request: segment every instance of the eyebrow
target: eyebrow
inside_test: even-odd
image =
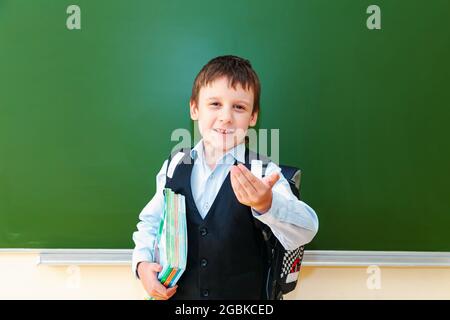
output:
[[[208,100],[221,100],[217,97],[210,97],[208,98],[206,99]]]

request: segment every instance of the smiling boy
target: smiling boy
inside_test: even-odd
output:
[[[184,152],[182,163],[178,164],[173,172],[166,174],[173,165],[166,160],[157,176],[157,190],[155,195],[142,211],[139,217],[138,230],[133,235],[135,246],[132,266],[134,274],[140,279],[144,288],[150,296],[161,299],[263,299],[266,268],[265,244],[261,231],[255,225],[255,219],[268,225],[284,247],[290,250],[310,242],[318,231],[318,220],[314,210],[294,196],[279,167],[273,161],[268,164],[265,177],[259,180],[248,168],[250,152],[244,143],[248,128],[256,124],[260,107],[260,82],[249,61],[235,56],[222,56],[213,59],[204,66],[195,79],[190,100],[190,116],[198,125],[202,138],[193,149]],[[188,238],[187,266],[177,285],[172,288],[166,288],[157,279],[157,273],[162,269],[154,260],[153,246],[164,204],[163,187],[171,188],[175,192],[185,195]]]

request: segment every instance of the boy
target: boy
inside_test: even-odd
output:
[[[265,245],[261,230],[255,227],[255,219],[267,224],[285,248],[291,250],[310,242],[318,231],[318,220],[314,210],[293,195],[287,182],[280,172],[280,168],[272,162],[267,165],[265,177],[261,180],[254,175],[241,163],[248,163],[248,151],[245,145],[245,137],[249,126],[256,125],[259,110],[260,82],[249,61],[235,56],[223,56],[212,59],[205,65],[195,79],[190,100],[190,117],[197,122],[202,139],[186,156],[189,164],[179,164],[173,173],[173,166],[166,160],[157,176],[157,191],[152,200],[148,203],[139,216],[138,230],[132,235],[136,246],[133,252],[132,269],[149,295],[157,299],[262,299],[265,285]],[[188,237],[187,267],[177,284],[172,288],[166,288],[156,279],[161,266],[154,262],[153,246],[164,202],[162,189],[169,186],[174,192],[183,194],[186,199],[186,210]]]

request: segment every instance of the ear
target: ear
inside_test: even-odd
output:
[[[249,125],[251,127],[255,126],[257,122],[258,116],[258,112],[259,111],[255,112],[252,113]]]
[[[195,101],[191,100],[190,103],[190,115],[192,120],[198,120],[198,107]]]

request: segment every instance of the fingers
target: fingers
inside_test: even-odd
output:
[[[150,295],[152,297],[156,300],[166,300],[168,299],[156,293],[154,293]]]
[[[170,294],[170,296],[173,295],[174,291],[176,291],[177,286],[175,286],[171,288],[167,288],[156,278],[154,282],[153,280],[152,286],[153,284],[152,288],[153,292],[159,295],[164,298],[168,299]]]
[[[270,176],[264,177],[262,181],[254,175],[251,172],[248,168],[241,164],[236,167],[240,170],[238,171],[232,172],[245,190],[247,194],[251,195],[260,191],[265,192],[267,188],[272,188],[279,179],[280,177],[279,173],[276,172],[271,174]]]
[[[234,174],[236,179],[245,190],[245,192],[249,195],[253,194],[257,192],[257,188],[254,186],[258,184],[258,182],[261,183],[258,178],[256,178],[246,167],[240,164],[237,166],[235,166]],[[247,176],[244,172],[244,168],[247,172]],[[259,184],[258,187],[262,187]]]
[[[256,190],[261,189],[262,189],[265,187],[263,182],[256,176],[245,166],[241,164],[240,163],[238,167],[242,170],[241,171],[242,173],[252,185]]]
[[[167,288],[158,280],[157,273],[162,270],[162,266],[157,263],[150,263],[145,267],[148,271],[147,276],[144,281],[148,290],[148,294],[158,300],[166,300],[172,297],[176,293],[177,285],[171,288]]]
[[[155,286],[153,290],[151,290],[150,295],[160,300],[165,300],[169,299],[175,294],[178,287],[178,285],[173,286],[175,287],[167,288],[161,284],[160,285],[162,286]]]
[[[151,276],[150,282],[150,286],[151,294],[160,295],[161,297],[165,297],[166,295],[166,290],[167,290],[165,286],[161,284],[157,277],[156,273]],[[149,266],[150,271],[159,272],[162,270],[162,266],[156,263],[151,263]]]
[[[270,188],[272,188],[279,179],[280,177],[278,173],[273,173],[268,177],[264,178],[264,179],[267,183]]]
[[[244,165],[240,164],[237,166],[231,166],[231,183],[234,191],[239,202],[245,205],[257,208],[270,208],[272,197],[272,188],[280,178],[280,174],[277,172],[273,173],[261,180],[254,175]],[[261,211],[267,211],[266,209]]]
[[[167,295],[167,288],[157,280],[154,284],[153,289],[154,290],[159,294],[163,296]]]
[[[156,272],[160,272],[162,270],[162,266],[160,264],[156,263],[150,263],[149,268],[152,271]]]
[[[248,195],[245,189],[238,180],[237,177],[238,168],[233,166],[231,169],[231,183],[234,191],[237,197],[240,202],[245,202],[245,199],[248,199]]]
[[[167,294],[170,299],[176,292],[178,286],[177,285],[171,288],[167,289]]]

